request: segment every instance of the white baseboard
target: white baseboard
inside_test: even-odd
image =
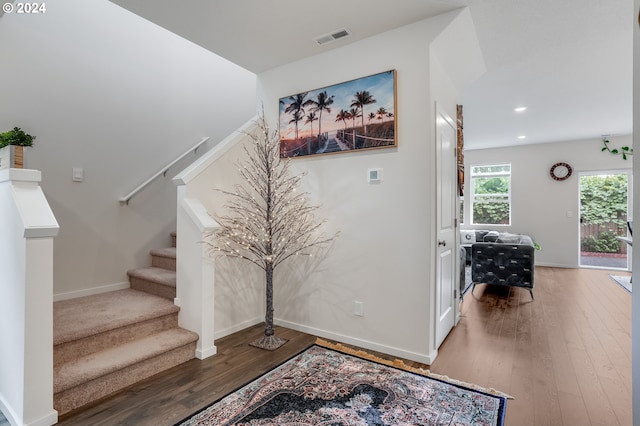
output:
[[[277,325],[339,342],[348,344],[394,356],[401,358],[426,364],[431,364],[437,355],[437,350],[428,355],[413,352],[352,337],[315,328],[275,318],[274,323]]]
[[[58,301],[72,299],[92,295],[104,293],[123,289],[130,288],[130,282],[122,282],[103,286],[69,292],[54,294],[53,299],[54,302]]]
[[[264,317],[261,316],[239,323],[227,328],[222,330],[214,331],[214,339],[218,339],[234,333],[245,329],[251,327],[264,321]]]
[[[29,426],[50,426],[58,423],[58,412],[53,409],[48,413],[42,417],[29,423],[19,422],[17,416],[14,412],[6,403],[0,394],[0,409],[6,418],[10,425]]]
[[[213,346],[203,349],[196,349],[195,355],[196,357],[197,358],[201,360],[205,359],[214,355],[216,355],[217,351],[217,348],[214,344]]]
[[[50,426],[56,424],[58,421],[58,412],[54,410],[52,410],[52,412],[41,418],[29,423],[25,423],[24,426]]]

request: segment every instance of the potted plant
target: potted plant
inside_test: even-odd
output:
[[[24,168],[25,162],[25,154],[24,147],[31,147],[36,137],[26,133],[18,127],[14,127],[13,129],[2,133],[0,133],[0,169],[11,168]]]

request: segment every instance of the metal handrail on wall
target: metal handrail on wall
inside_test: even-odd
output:
[[[120,203],[128,205],[130,200],[134,196],[161,175],[166,176],[167,171],[174,165],[185,157],[192,152],[196,153],[198,148],[203,144],[209,140],[209,137],[204,137],[199,142],[176,159],[168,164],[159,171],[137,187],[129,193],[119,199]]]

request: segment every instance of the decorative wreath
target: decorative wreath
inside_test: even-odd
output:
[[[572,172],[572,167],[568,163],[560,162],[553,165],[550,169],[550,174],[553,179],[557,181],[562,181],[567,179],[571,176]]]

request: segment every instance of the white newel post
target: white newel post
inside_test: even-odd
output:
[[[26,169],[6,169],[0,171],[0,275],[0,334],[2,341],[0,348],[0,407],[12,425],[48,426],[57,423],[57,413],[53,407],[53,238],[58,234],[59,226],[40,187],[41,171]]]
[[[196,358],[203,359],[216,354],[216,348],[214,344],[214,261],[207,253],[206,245],[202,243],[204,236],[218,228],[217,222],[207,213],[206,209],[197,199],[184,197],[184,186],[178,186],[177,227],[177,293],[176,304],[181,307],[179,315],[179,325],[198,334],[199,338],[196,349]]]

